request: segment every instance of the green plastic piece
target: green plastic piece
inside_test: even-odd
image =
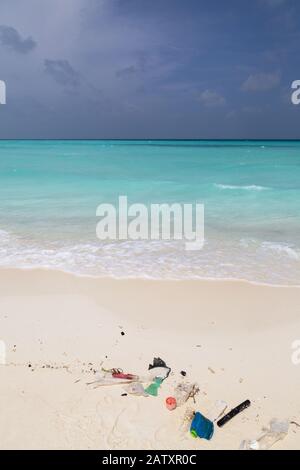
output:
[[[153,396],[157,396],[158,394],[158,390],[160,386],[163,381],[163,379],[159,378],[155,378],[154,382],[148,386],[145,390],[146,393]]]

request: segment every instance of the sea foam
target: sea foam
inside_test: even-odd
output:
[[[256,185],[235,185],[217,184],[217,182],[214,186],[222,190],[236,190],[255,191],[260,191],[269,190],[272,188]]]

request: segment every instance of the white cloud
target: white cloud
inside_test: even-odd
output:
[[[280,83],[281,78],[278,72],[273,73],[259,73],[250,75],[242,85],[241,88],[244,91],[248,91],[252,92],[259,91],[266,91],[277,87]]]
[[[225,105],[226,101],[224,97],[216,92],[216,91],[211,90],[207,89],[206,90],[202,92],[198,98],[198,99],[204,106],[209,107],[217,107]]]

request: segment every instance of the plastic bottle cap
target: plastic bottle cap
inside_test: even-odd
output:
[[[169,397],[167,398],[166,399],[166,405],[168,409],[168,410],[172,411],[173,410],[177,407],[177,403],[175,398],[173,397]]]

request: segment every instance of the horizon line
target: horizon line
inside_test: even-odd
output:
[[[269,142],[300,142],[300,136],[299,138],[289,139],[283,139],[258,138],[254,139],[246,138],[241,138],[237,139],[233,138],[192,138],[188,139],[184,138],[0,138],[0,142],[7,141],[187,141],[185,142],[201,141],[205,142],[212,141],[225,141],[248,142],[266,141]]]

